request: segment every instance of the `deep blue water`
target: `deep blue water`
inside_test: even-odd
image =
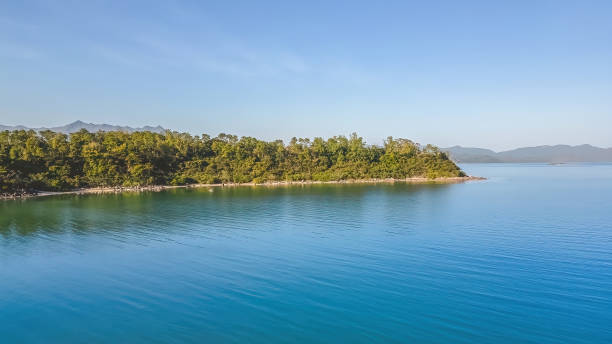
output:
[[[488,177],[488,181],[451,185],[319,185],[271,188],[251,187],[188,190],[135,194],[71,196],[0,202],[0,343],[38,343],[75,342],[86,343],[158,343],[179,342],[208,343],[374,343],[612,343],[612,165],[543,165],[473,164],[461,166],[470,174]]]

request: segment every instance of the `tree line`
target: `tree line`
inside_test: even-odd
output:
[[[265,141],[250,137],[221,134],[213,138],[205,134],[200,136],[168,131],[164,134],[145,132],[128,133],[117,131],[91,133],[83,130],[69,135],[50,131],[0,131],[0,193],[39,190],[58,191],[86,187],[120,186],[173,185],[197,183],[232,183],[311,180],[318,181],[377,178],[402,178],[419,176],[432,178],[463,176],[463,172],[448,158],[447,154],[430,145],[423,147],[407,139],[386,138],[383,146],[369,145],[356,134],[325,139],[318,137],[313,140],[293,138],[287,145],[281,140]]]

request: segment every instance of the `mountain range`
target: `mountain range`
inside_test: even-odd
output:
[[[0,125],[0,131],[9,130],[30,130],[38,131],[49,130],[69,134],[84,129],[90,132],[107,131],[121,131],[126,132],[147,131],[159,133],[163,133],[167,130],[160,126],[153,127],[151,126],[146,126],[138,128],[135,128],[127,126],[120,126],[105,124],[98,124],[88,123],[78,120],[74,122],[63,126],[44,128],[46,127],[36,128],[31,128],[23,126],[8,126]]]
[[[456,146],[440,149],[447,152],[454,161],[461,163],[549,163],[584,162],[612,162],[612,148],[601,148],[586,144],[574,146],[564,145],[547,145],[532,147],[525,147],[501,152],[497,152],[487,149]]]

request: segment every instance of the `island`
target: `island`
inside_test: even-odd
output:
[[[4,198],[61,193],[78,193],[135,190],[159,190],[171,187],[243,185],[283,185],[297,183],[362,183],[403,181],[410,182],[458,182],[480,178],[467,176],[444,152],[432,145],[422,146],[410,140],[388,137],[382,146],[366,144],[363,138],[354,133],[348,136],[336,136],[326,139],[319,137],[313,139],[293,138],[286,144],[281,140],[267,141],[249,137],[239,137],[222,133],[215,137],[204,134],[200,136],[170,131],[162,133],[147,131],[128,132],[120,131],[106,131],[90,132],[83,130],[69,134],[51,131],[17,130],[0,132],[0,193]]]

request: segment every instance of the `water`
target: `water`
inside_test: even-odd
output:
[[[473,165],[462,166],[468,173],[490,177],[488,181],[453,185],[319,185],[270,188],[252,187],[187,190],[136,194],[71,196],[0,202],[0,341],[8,343],[100,342],[287,343],[409,343],[611,343],[612,335],[612,165]]]

